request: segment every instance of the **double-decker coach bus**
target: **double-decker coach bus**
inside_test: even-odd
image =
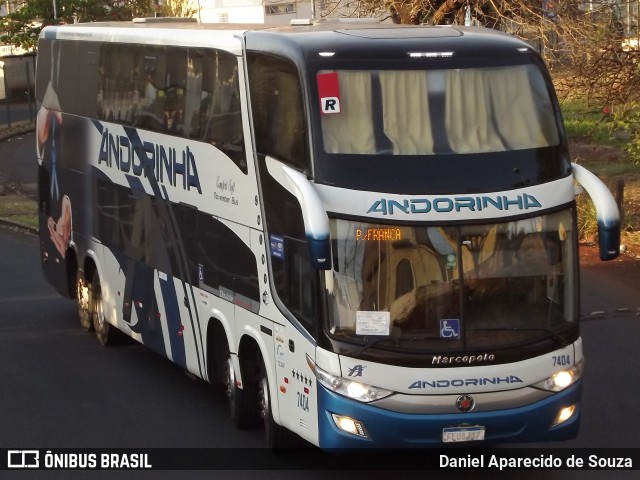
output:
[[[575,195],[581,183],[594,200],[599,212],[601,259],[615,258],[619,249],[619,214],[609,191],[588,171],[570,162],[558,103],[542,60],[529,45],[506,35],[480,28],[399,26],[359,22],[316,22],[279,28],[143,20],[126,23],[80,24],[45,28],[40,36],[37,65],[39,194],[42,270],[62,294],[76,299],[81,325],[109,345],[117,328],[205,381],[225,385],[233,421],[240,427],[264,425],[270,446],[283,446],[292,432],[321,448],[424,446],[463,442],[507,442],[563,440],[578,432],[583,352],[579,329],[579,293]]]

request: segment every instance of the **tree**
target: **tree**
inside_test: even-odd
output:
[[[496,29],[518,36],[526,41],[540,52],[550,68],[554,70],[554,80],[560,95],[577,96],[603,105],[640,103],[640,31],[639,12],[630,8],[629,0],[441,0],[326,0],[321,16],[341,16],[391,18],[395,23],[436,25],[469,23]]]
[[[26,49],[35,48],[41,29],[48,25],[53,25],[67,23],[116,20],[129,20],[134,17],[149,15],[153,10],[151,0],[26,0],[16,2],[14,10],[3,18],[2,34],[0,34],[0,43],[16,45]]]
[[[192,17],[196,14],[198,10],[193,5],[192,0],[166,0],[158,9],[158,13],[168,17]]]

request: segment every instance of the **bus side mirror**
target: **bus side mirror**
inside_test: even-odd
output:
[[[620,253],[619,247],[620,245],[620,229],[610,228],[603,226],[599,222],[598,229],[600,259],[604,261],[614,259],[618,257]]]
[[[310,259],[313,267],[319,270],[330,270],[332,262],[328,215],[316,190],[304,174],[268,156],[266,160],[269,173],[286,189],[296,197],[301,207],[305,231],[309,248]]]
[[[308,242],[310,251],[310,257],[313,267],[319,270],[331,270],[331,247],[329,239],[321,240],[308,238]]]
[[[572,163],[574,177],[579,184],[582,185],[592,200],[596,210],[597,218],[599,247],[600,259],[604,261],[614,259],[618,257],[620,252],[620,218],[617,205],[613,196],[604,183],[596,176],[582,166]]]

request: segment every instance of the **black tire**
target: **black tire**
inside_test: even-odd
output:
[[[271,406],[272,402],[266,370],[263,365],[262,373],[258,388],[260,416],[264,426],[266,443],[268,447],[275,451],[280,451],[302,447],[303,443],[302,439],[287,429],[277,424],[273,418],[272,410]]]
[[[104,313],[103,302],[100,281],[97,273],[95,273],[91,285],[91,308],[93,328],[100,343],[105,346],[109,345],[113,340],[113,332],[110,324],[106,320]]]
[[[81,328],[86,332],[90,332],[94,330],[92,314],[92,298],[91,285],[85,282],[79,271],[76,280],[76,301]]]
[[[232,356],[229,354],[227,357],[224,379],[225,394],[227,396],[231,418],[235,426],[240,429],[244,429],[254,427],[260,425],[260,420],[258,406],[258,384],[248,379],[242,383],[244,388],[239,388],[236,383],[236,379],[235,370],[233,364]]]

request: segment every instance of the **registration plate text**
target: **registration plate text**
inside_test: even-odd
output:
[[[485,436],[485,426],[470,426],[468,427],[452,427],[444,428],[442,434],[442,440],[444,443],[463,442],[484,440]]]

